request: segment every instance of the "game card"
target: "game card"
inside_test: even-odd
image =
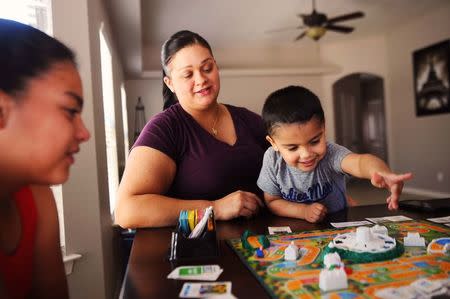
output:
[[[450,223],[450,216],[448,216],[444,217],[432,218],[426,219],[429,221],[431,221],[437,223]]]
[[[231,286],[232,286],[231,282],[223,282],[201,283],[193,283],[187,282],[184,283],[181,291],[178,297],[185,298],[204,298],[208,297],[219,298],[230,297],[231,291]]]
[[[268,230],[270,235],[284,233],[292,233],[292,231],[290,227],[288,226],[281,226],[279,227],[268,227]]]
[[[371,225],[372,223],[368,221],[363,220],[365,221],[361,221],[345,222],[334,222],[330,223],[333,227],[337,228],[350,227],[354,226]]]
[[[183,266],[175,268],[167,277],[171,279],[190,280],[200,280],[215,281],[220,275],[223,271],[219,265],[194,265],[192,266]]]
[[[391,216],[372,218],[365,218],[368,220],[374,223],[393,222],[409,221],[414,219],[401,215],[397,215],[399,216]]]
[[[441,283],[435,280],[431,280],[424,278],[425,279],[420,279],[413,282],[411,285],[412,286],[422,293],[426,294],[430,294],[440,290],[443,287]]]

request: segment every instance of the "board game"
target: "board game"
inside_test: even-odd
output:
[[[226,242],[234,251],[262,285],[272,298],[320,298],[325,296],[329,298],[378,298],[375,294],[378,290],[390,287],[399,287],[407,285],[420,278],[437,279],[448,279],[450,274],[450,256],[446,254],[427,254],[427,247],[405,247],[405,251],[399,258],[378,262],[359,264],[343,259],[348,272],[348,289],[324,293],[319,287],[319,274],[323,266],[323,250],[336,235],[352,231],[356,228],[346,228],[344,229],[335,229],[308,231],[284,234],[266,235],[270,242],[270,247],[263,249],[264,257],[259,257],[252,251],[242,247],[241,239],[231,239]],[[408,232],[418,232],[425,239],[427,244],[436,239],[450,237],[450,228],[445,226],[424,221],[408,221],[406,222],[397,222],[383,223],[387,228],[390,235],[401,243]],[[301,258],[295,261],[284,261],[284,250],[292,241],[300,248]]]

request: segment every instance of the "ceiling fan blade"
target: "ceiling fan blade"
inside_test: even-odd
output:
[[[299,36],[296,37],[294,41],[297,41],[304,37],[306,35],[306,31],[302,32]]]
[[[299,26],[294,26],[284,27],[273,29],[267,30],[263,32],[265,33],[274,33],[281,32],[285,31],[294,30],[305,28],[305,26],[301,25]]]
[[[328,24],[325,26],[324,27],[329,30],[338,32],[343,33],[351,33],[354,29],[353,27],[343,26],[336,25],[330,24]]]
[[[360,11],[359,11],[357,12],[356,12],[339,16],[338,16],[328,19],[327,23],[333,23],[338,22],[345,21],[358,18],[364,17],[364,13]]]
[[[302,18],[308,17],[312,14],[297,14],[298,17],[304,19]]]

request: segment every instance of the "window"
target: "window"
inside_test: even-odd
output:
[[[127,108],[127,102],[126,93],[123,83],[121,86],[121,93],[122,113],[123,124],[124,138],[124,146],[125,160],[127,159],[129,150],[128,128]]]
[[[13,1],[5,0],[0,0],[0,17],[8,19],[15,20],[22,23],[30,25],[43,31],[52,36],[51,0],[17,0]]]
[[[110,211],[112,216],[114,211],[116,200],[116,194],[118,187],[119,178],[118,173],[118,164],[117,149],[116,134],[115,117],[114,98],[112,58],[109,45],[108,44],[103,33],[103,24],[99,30],[101,62],[102,83],[103,97],[103,103],[105,130],[107,163],[108,186],[109,190]]]

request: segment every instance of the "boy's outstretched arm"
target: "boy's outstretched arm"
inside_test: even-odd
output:
[[[389,210],[398,209],[398,201],[403,189],[404,181],[408,180],[412,178],[412,173],[397,174],[392,172],[385,162],[374,155],[368,154],[355,154],[353,153],[346,156],[342,161],[341,168],[342,166],[343,171],[359,178],[365,178],[371,180],[372,185],[378,188],[385,188],[391,193],[387,200]]]
[[[303,219],[309,222],[314,223],[321,221],[325,217],[327,210],[325,206],[319,203],[308,204],[304,204],[300,203],[290,202],[277,196],[274,196],[264,192],[264,198],[269,209],[273,213],[279,216]]]

